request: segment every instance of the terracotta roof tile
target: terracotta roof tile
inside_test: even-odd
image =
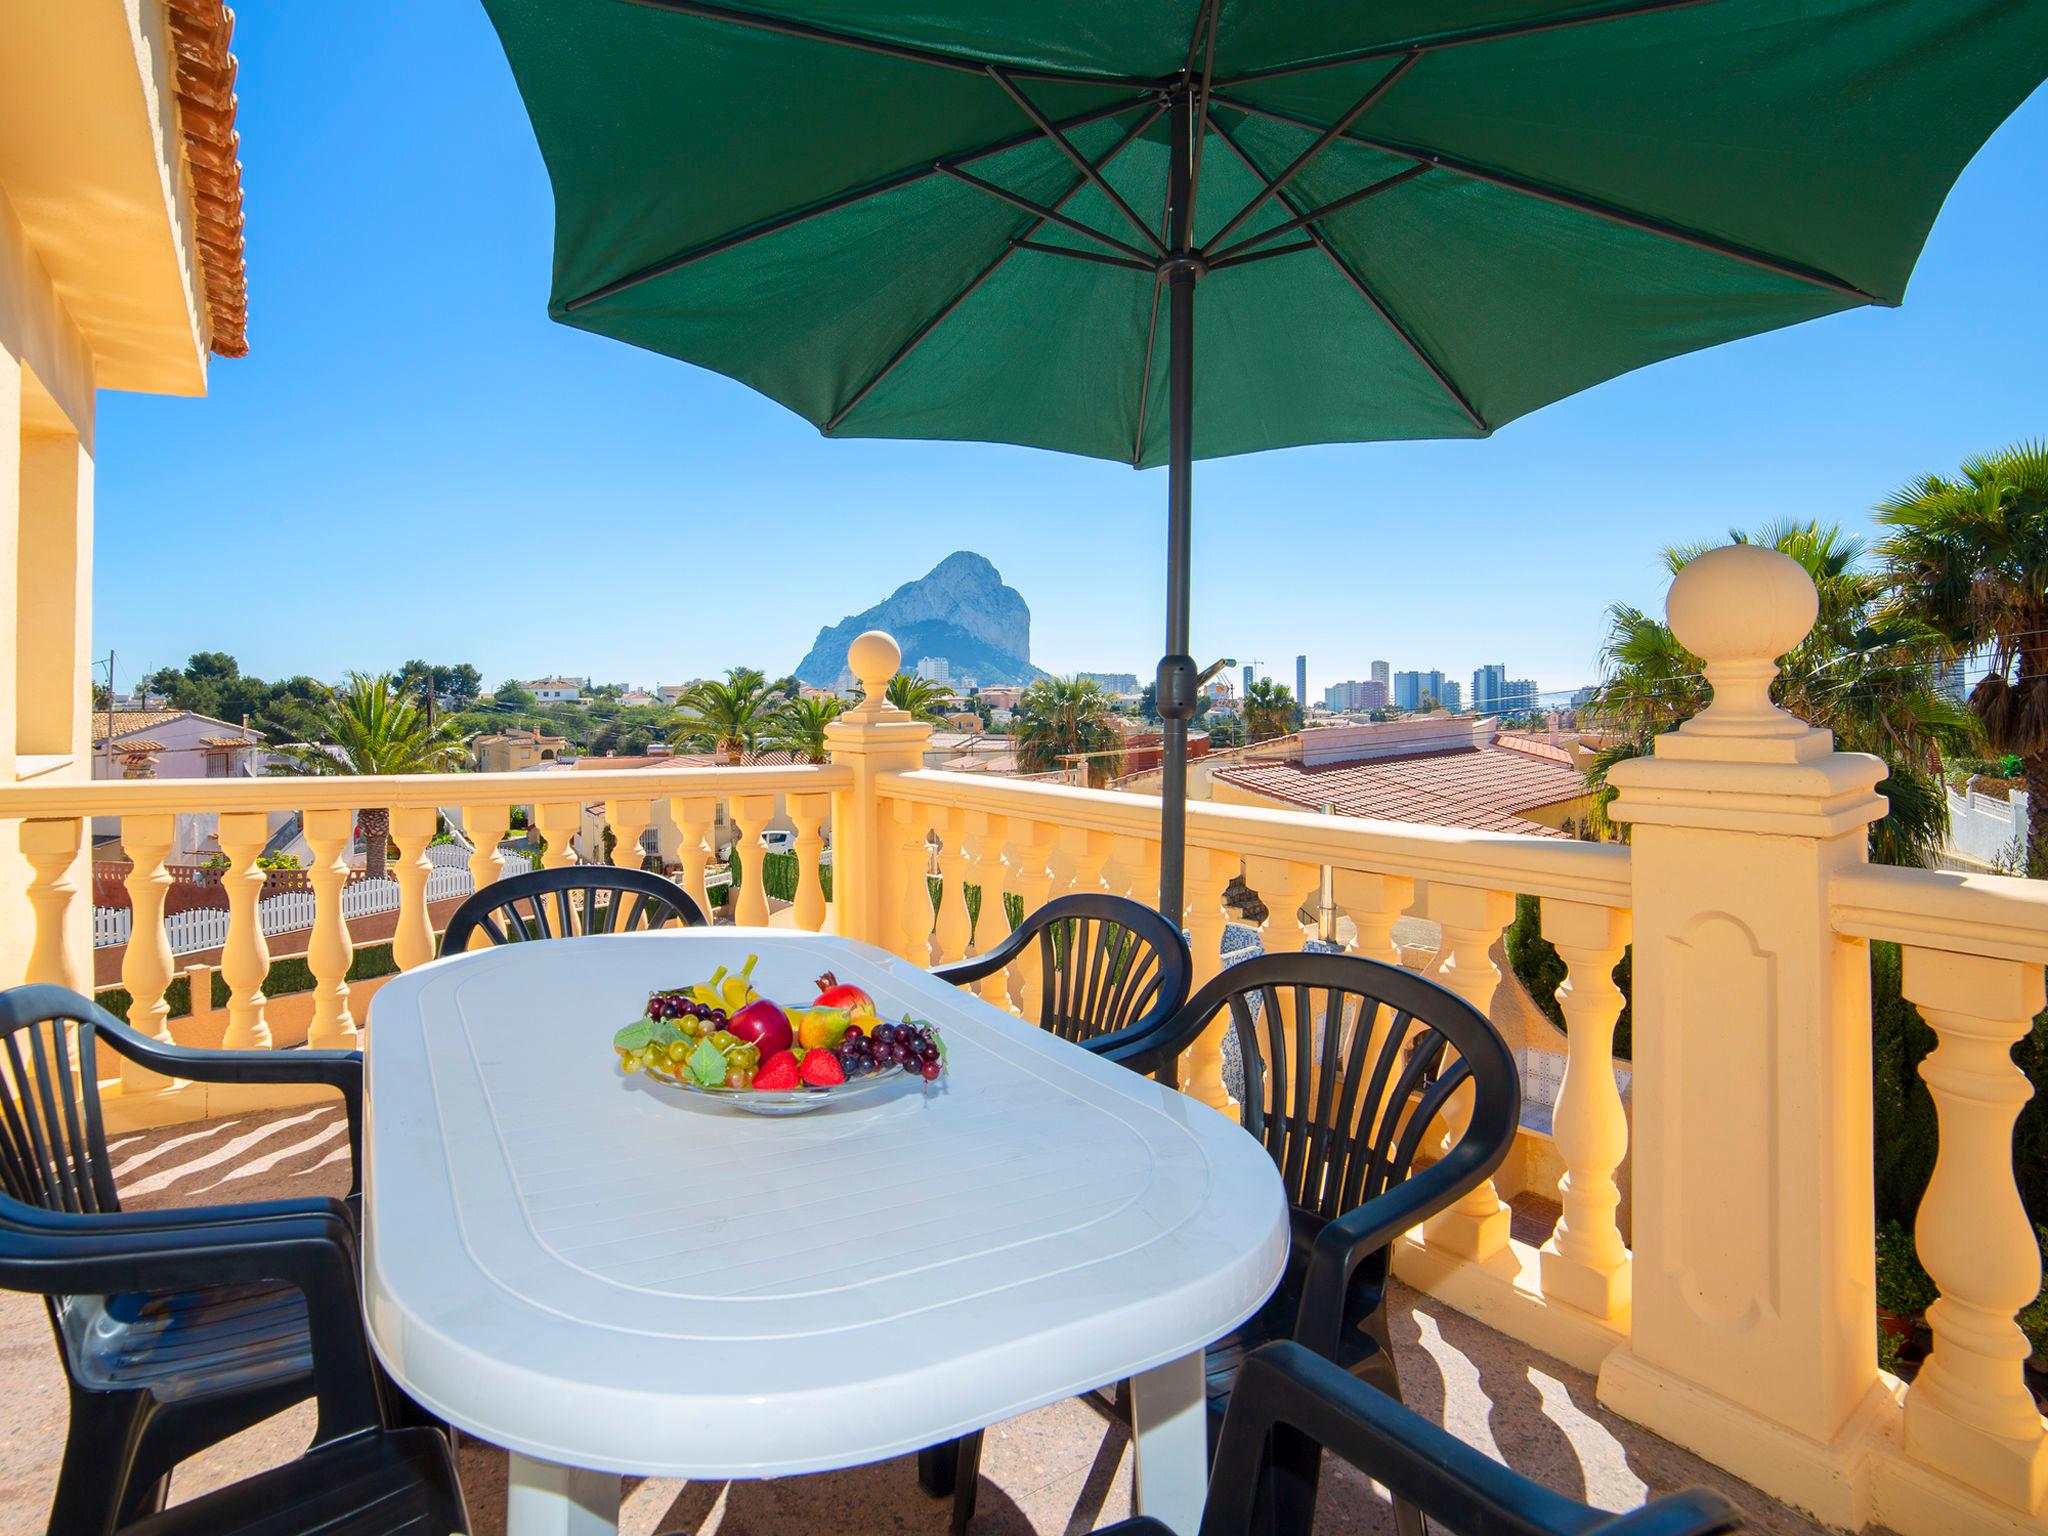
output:
[[[236,120],[238,103],[234,88],[238,65],[230,49],[235,17],[222,0],[167,0],[177,61],[176,84],[180,120],[193,187],[196,234],[205,283],[213,352],[226,357],[246,356],[246,280],[242,181]]]
[[[1494,746],[1307,767],[1296,761],[1238,763],[1216,768],[1215,779],[1287,803],[1319,810],[1326,803],[1338,815],[1556,837],[1565,835],[1514,814],[1588,794],[1582,774],[1541,757]]]

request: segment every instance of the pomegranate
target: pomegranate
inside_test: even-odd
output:
[[[827,971],[816,981],[820,991],[814,1002],[814,1007],[846,1010],[857,1023],[874,1018],[877,1012],[875,1003],[870,995],[855,985],[838,983],[834,973]]]

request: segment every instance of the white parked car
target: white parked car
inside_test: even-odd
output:
[[[759,835],[763,848],[770,852],[788,852],[793,851],[796,838],[796,831],[788,829],[766,829]]]

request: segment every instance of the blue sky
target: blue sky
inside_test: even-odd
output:
[[[248,221],[251,357],[215,363],[209,399],[102,398],[97,456],[96,649],[118,649],[120,683],[200,649],[226,649],[262,676],[394,667],[409,656],[476,663],[489,681],[558,671],[647,684],[749,664],[785,670],[824,625],[871,604],[959,547],[980,550],[1030,602],[1040,666],[1148,672],[1161,646],[1164,473],[996,445],[826,441],[808,424],[736,383],[547,321],[552,206],[546,176],[494,33],[470,0],[315,7],[273,1],[240,7],[237,40]],[[2048,100],[2037,94],[1981,152],[1948,200],[1902,310],[1856,312],[1652,367],[1526,417],[1484,442],[1333,446],[1199,464],[1196,473],[1195,651],[1252,660],[1291,684],[1295,654],[1308,653],[1312,694],[1379,659],[1461,677],[1488,660],[1557,689],[1593,679],[1607,602],[1661,603],[1660,547],[1786,516],[1867,524],[1866,508],[1908,477],[2048,429],[2048,322],[2040,254],[2048,245]]]

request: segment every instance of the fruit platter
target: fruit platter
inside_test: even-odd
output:
[[[763,996],[751,982],[758,957],[750,955],[737,973],[720,967],[707,982],[650,992],[643,1015],[616,1032],[612,1043],[623,1070],[757,1114],[784,1115],[819,1109],[909,1078],[930,1088],[946,1074],[946,1049],[935,1026],[907,1017],[898,1024],[880,1020],[873,998],[860,987],[838,983],[830,972],[818,979],[815,998],[805,1004],[779,1003]]]

